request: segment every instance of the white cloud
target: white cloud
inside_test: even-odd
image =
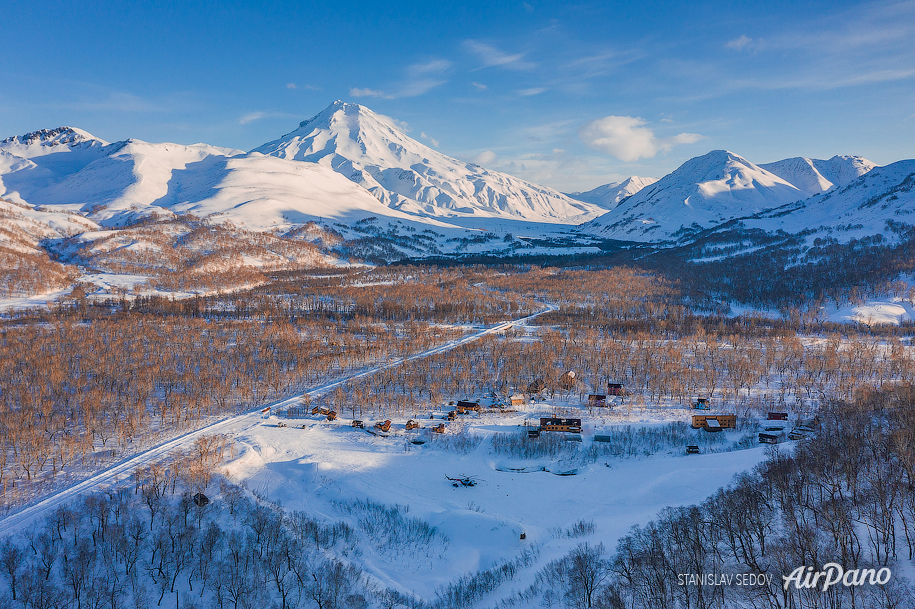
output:
[[[423,132],[421,132],[420,135],[421,138],[426,140],[433,144],[435,147],[439,147],[440,144],[438,140],[435,139]]]
[[[488,89],[487,85],[476,82],[471,83],[477,90],[484,91]]]
[[[294,83],[287,83],[286,87],[288,88],[286,89],[297,89],[297,85]]]
[[[237,120],[240,125],[245,125],[255,121],[260,120],[267,117],[268,113],[260,111],[256,111],[244,115]]]
[[[384,99],[396,99],[414,97],[421,95],[438,86],[445,84],[448,80],[443,76],[453,65],[450,61],[442,59],[434,59],[429,61],[413,64],[405,68],[406,78],[386,91],[367,88],[353,88],[349,91],[352,97],[374,97]]]
[[[634,162],[641,158],[652,158],[662,151],[670,151],[675,145],[695,143],[704,137],[698,134],[682,133],[672,137],[658,138],[651,129],[645,126],[648,122],[639,117],[621,116],[608,116],[585,123],[579,130],[579,137],[584,144],[591,148],[611,155],[625,162]]]
[[[383,92],[383,91],[366,88],[350,88],[350,95],[355,98],[368,97],[375,97],[385,99],[394,99],[394,97]]]
[[[524,96],[534,96],[542,93],[546,91],[547,89],[543,87],[536,87],[532,88],[525,89],[518,91],[519,95]]]
[[[407,67],[406,71],[408,75],[413,77],[430,74],[440,74],[445,72],[451,68],[452,62],[442,59],[434,59],[429,61],[421,63],[413,64]]]
[[[754,41],[745,35],[741,35],[740,37],[729,41],[725,44],[726,47],[731,49],[740,51],[746,47]]]
[[[493,163],[496,159],[497,155],[491,151],[484,151],[472,158],[473,162],[479,165],[485,165]]]
[[[508,54],[489,44],[474,40],[466,40],[463,44],[464,48],[478,57],[483,64],[483,67],[489,67],[498,66],[510,69],[519,70],[527,70],[536,67],[534,63],[522,61],[524,57],[524,53],[512,54]]]

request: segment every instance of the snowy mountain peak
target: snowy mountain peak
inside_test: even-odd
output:
[[[380,201],[391,208],[425,217],[517,219],[544,222],[578,223],[596,217],[602,210],[593,204],[575,201],[556,191],[449,157],[409,137],[395,119],[378,114],[359,104],[336,101],[321,112],[300,124],[298,129],[251,151],[285,159],[318,163],[330,168],[367,189]]]
[[[43,129],[23,135],[10,137],[0,142],[0,148],[18,156],[28,158],[36,153],[42,154],[53,148],[58,149],[62,147],[73,148],[83,148],[108,145],[108,143],[81,129],[65,126],[52,129]]]
[[[613,208],[626,198],[631,196],[645,187],[657,182],[658,178],[632,176],[620,182],[609,183],[585,192],[571,193],[567,195],[574,199],[594,204],[609,210]]]
[[[612,238],[628,240],[665,240],[682,236],[685,231],[710,227],[733,218],[757,213],[763,210],[803,199],[806,195],[794,185],[738,155],[726,150],[714,150],[702,156],[690,159],[673,172],[621,202],[618,207],[584,226],[584,230]]]
[[[812,159],[804,157],[795,157],[759,166],[791,183],[808,195],[812,195],[827,191],[835,187],[848,184],[873,169],[877,165],[867,159],[859,156],[837,155],[827,160]]]

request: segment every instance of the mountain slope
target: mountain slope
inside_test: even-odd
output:
[[[876,167],[874,163],[862,157],[837,155],[827,160],[813,159],[802,157],[795,157],[759,166],[792,184],[809,195],[825,192],[836,186],[844,186]]]
[[[148,216],[170,217],[177,213],[191,213],[218,222],[229,221],[248,230],[287,229],[313,220],[330,219],[350,223],[374,216],[393,221],[416,222],[416,217],[385,206],[365,190],[327,167],[201,144],[150,143],[133,139],[109,144],[85,132],[67,127],[10,138],[0,143],[0,195],[22,205],[35,205],[81,212],[107,227],[122,226]],[[455,228],[433,220],[424,222],[426,226]]]
[[[591,203],[608,210],[612,209],[618,205],[620,201],[640,191],[645,187],[657,182],[658,178],[632,176],[621,182],[609,183],[585,192],[565,193],[571,198],[581,201]]]
[[[651,185],[644,188],[601,217],[580,227],[581,231],[612,239],[640,241],[660,241],[683,237],[694,231],[711,227],[736,217],[749,215],[805,198],[805,194],[792,184],[733,153],[721,149],[688,161],[673,172]]]
[[[905,228],[899,225],[915,226],[915,160],[904,160],[882,167],[875,168],[842,187],[838,187],[796,203],[762,213],[744,221],[745,226],[763,229],[770,232],[781,230],[792,233],[809,230],[824,234],[841,241],[881,234],[891,239],[894,233]]]
[[[392,208],[427,217],[520,219],[540,222],[577,223],[596,217],[602,210],[591,204],[574,200],[554,190],[446,156],[409,137],[389,118],[376,114],[364,106],[337,101],[287,135],[256,148],[255,152],[291,160],[314,162],[330,168],[366,188],[382,202]]]

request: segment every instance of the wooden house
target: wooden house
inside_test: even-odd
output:
[[[556,431],[576,433],[581,433],[581,419],[575,418],[540,417],[540,431]]]
[[[607,387],[607,391],[608,395],[619,396],[625,396],[625,389],[623,383],[612,383],[608,382]]]
[[[353,420],[351,424],[353,428],[364,428],[364,422],[361,420]]]
[[[737,423],[737,414],[729,414],[727,415],[693,415],[691,426],[695,429],[703,429],[714,432],[726,429],[736,429]]]
[[[529,384],[527,388],[526,393],[531,394],[537,394],[545,389],[545,383],[542,378],[538,378]]]
[[[461,400],[457,402],[456,406],[456,410],[458,414],[465,414],[469,412],[481,412],[482,410],[480,403],[478,401],[474,402]]]
[[[767,420],[774,421],[789,421],[788,413],[784,412],[767,412]]]
[[[758,433],[759,443],[772,444],[778,444],[781,438],[781,436],[777,434],[765,433]]]
[[[520,394],[516,394],[509,397],[508,401],[510,406],[514,407],[519,406],[525,404],[525,399],[524,395]]]
[[[590,394],[588,397],[588,403],[589,407],[607,407],[607,396],[600,394]]]

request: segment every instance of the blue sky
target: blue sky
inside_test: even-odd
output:
[[[723,147],[760,164],[791,156],[827,158],[835,154],[861,154],[882,165],[915,155],[915,2],[705,2],[653,3],[627,2],[376,2],[51,2],[5,2],[0,11],[5,37],[0,63],[0,137],[66,124],[80,127],[110,141],[133,137],[149,141],[200,142],[248,150],[287,132],[337,99],[361,103],[407,124],[411,135],[445,153],[567,191],[583,190],[630,175],[663,176],[689,158]]]

